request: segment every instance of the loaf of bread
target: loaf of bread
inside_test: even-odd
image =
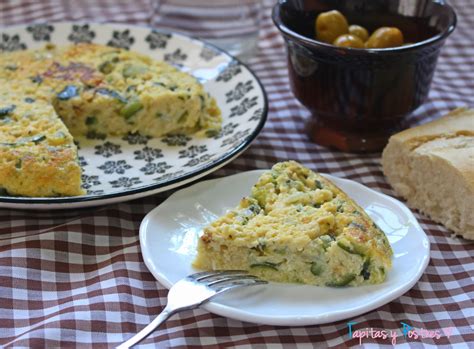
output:
[[[423,125],[406,130],[392,136],[383,152],[382,159],[383,172],[398,195],[408,200],[408,205],[427,215],[437,222],[467,239],[474,239],[474,109],[461,109],[453,111],[441,118]]]

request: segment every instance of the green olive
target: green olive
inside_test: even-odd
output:
[[[331,10],[333,11],[324,12],[318,15],[315,24],[316,34],[316,38],[321,41],[328,43],[333,43],[336,38],[343,34],[348,33],[348,23],[345,17],[340,12],[336,10]]]
[[[359,25],[350,25],[348,29],[349,33],[358,37],[364,42],[368,40],[369,36],[368,30]]]
[[[365,44],[365,48],[388,48],[393,47],[402,46],[404,42],[403,34],[398,28],[394,27],[381,27],[374,31]]]
[[[343,34],[338,37],[333,43],[333,45],[341,47],[362,48],[364,48],[364,42],[357,36],[350,34]]]

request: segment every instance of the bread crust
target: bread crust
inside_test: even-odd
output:
[[[397,194],[406,199],[410,206],[419,210],[466,239],[474,239],[474,109],[459,108],[434,121],[401,132],[392,136],[382,154],[382,161],[383,171],[385,175]]]
[[[462,108],[458,108],[435,120],[400,132],[392,136],[391,139],[397,139],[404,142],[412,142],[418,139],[431,139],[439,137],[439,136],[457,134],[467,134],[474,135],[474,109]]]

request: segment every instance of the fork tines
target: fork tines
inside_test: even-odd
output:
[[[248,274],[248,272],[244,270],[215,270],[217,271],[203,272],[197,273],[190,276],[189,277],[192,281],[201,283],[214,290],[220,292],[232,288],[242,286],[248,286],[266,284],[269,282],[260,279],[256,276]]]
[[[248,271],[244,270],[213,270],[215,271],[211,271],[199,272],[188,276],[188,278],[196,281],[200,281],[210,277],[216,277],[239,274],[246,275],[248,274]]]

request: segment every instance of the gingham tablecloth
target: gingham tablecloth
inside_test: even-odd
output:
[[[162,202],[170,192],[135,201],[91,209],[50,212],[31,212],[0,209],[0,345],[7,347],[107,347],[116,345],[137,332],[162,310],[166,302],[167,290],[154,279],[143,262],[139,246],[138,227],[145,214]],[[270,347],[275,348],[300,347],[342,347],[359,345],[359,340],[349,337],[347,321],[357,322],[353,329],[389,330],[398,332],[397,346],[417,347],[474,348],[474,284],[474,244],[451,236],[449,231],[421,215],[416,214],[431,243],[431,262],[419,282],[408,292],[392,302],[364,315],[327,325],[303,327],[282,327],[262,326],[223,318],[201,310],[183,312],[173,317],[146,342],[150,347]],[[285,57],[282,39],[270,20],[271,1],[266,1],[264,21],[260,33],[259,54],[249,62],[267,90],[270,107],[268,121],[262,133],[244,154],[209,177],[217,177],[258,168],[264,169],[281,160],[294,159],[315,170],[354,180],[389,195],[395,195],[381,173],[380,154],[356,155],[329,150],[309,142],[305,134],[305,119],[310,115],[294,98],[289,88]],[[448,40],[441,54],[428,101],[409,118],[413,125],[438,117],[457,106],[474,106],[474,2],[470,0],[451,1],[458,13],[458,29]],[[144,24],[149,20],[150,6],[148,0],[83,1],[63,0],[0,0],[0,27],[24,23],[66,20],[111,21]],[[439,339],[403,337],[401,321],[417,329],[444,330]],[[365,345],[376,347],[392,347],[390,340],[363,339]]]

